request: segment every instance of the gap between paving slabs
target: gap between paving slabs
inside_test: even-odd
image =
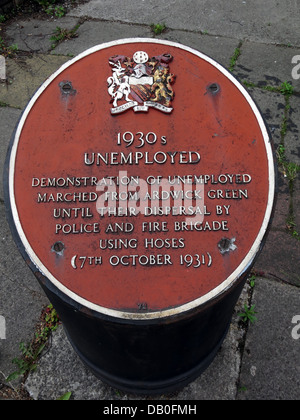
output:
[[[70,55],[50,55],[51,49],[51,41],[50,37],[54,32],[58,23],[33,19],[28,21],[17,21],[13,22],[9,25],[4,43],[0,52],[5,53],[6,61],[6,82],[0,83],[0,102],[1,106],[8,106],[23,109],[35,92],[47,78],[56,71],[59,67],[70,59]],[[70,18],[66,17],[63,21],[62,27],[63,29],[71,23],[74,28],[78,25],[78,19]],[[10,51],[9,45],[15,45],[14,51]],[[20,43],[20,48],[16,46],[16,41]],[[32,27],[36,27],[36,32],[32,31]],[[26,32],[21,34],[22,30]]]

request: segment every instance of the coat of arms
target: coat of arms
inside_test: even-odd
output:
[[[112,76],[107,79],[108,87],[108,92],[111,97],[111,102],[113,106],[111,109],[111,114],[119,114],[131,108],[136,112],[142,111],[147,112],[150,107],[166,113],[172,113],[171,101],[175,98],[172,86],[175,80],[175,76],[170,73],[169,64],[173,58],[170,54],[165,54],[150,58],[146,52],[142,51],[137,51],[132,58],[120,55],[110,57],[109,62],[112,68]]]

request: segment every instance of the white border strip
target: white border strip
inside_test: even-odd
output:
[[[9,191],[12,213],[16,228],[20,238],[27,253],[31,260],[38,268],[59,290],[80,304],[92,310],[112,317],[125,319],[144,320],[162,318],[180,314],[195,308],[207,302],[223,292],[231,286],[247,269],[251,264],[259,249],[268,227],[272,212],[275,195],[275,175],[273,153],[268,132],[262,117],[257,107],[251,97],[246,90],[231,73],[218,63],[209,57],[200,52],[189,47],[176,43],[170,41],[147,38],[130,38],[110,42],[99,45],[89,49],[66,63],[57,71],[52,76],[46,80],[30,101],[23,114],[18,126],[11,152],[9,171]],[[208,62],[216,68],[232,82],[240,91],[250,105],[260,127],[264,139],[269,165],[269,191],[268,202],[264,219],[260,231],[249,252],[245,258],[237,268],[227,279],[214,289],[205,295],[195,300],[183,305],[171,309],[148,313],[134,313],[126,312],[110,309],[94,304],[78,295],[73,292],[59,282],[48,270],[39,259],[31,247],[22,228],[17,209],[14,194],[14,183],[15,161],[19,142],[23,127],[28,115],[39,97],[59,74],[72,65],[85,57],[103,49],[109,48],[118,45],[129,44],[131,43],[151,43],[172,46],[189,52]]]

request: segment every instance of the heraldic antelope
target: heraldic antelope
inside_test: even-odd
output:
[[[117,102],[125,96],[126,101],[130,102],[129,95],[131,91],[129,80],[129,76],[124,75],[125,69],[121,65],[119,60],[117,65],[116,63],[110,61],[109,63],[115,67],[111,69],[113,72],[113,76],[107,79],[108,87],[108,92],[111,96],[113,100],[113,106],[117,108]]]

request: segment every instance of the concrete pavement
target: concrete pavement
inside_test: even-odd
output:
[[[294,58],[300,55],[299,7],[296,0],[239,1],[229,2],[218,0],[167,0],[163,2],[156,0],[141,1],[133,0],[90,0],[71,7],[66,15],[60,19],[41,14],[21,14],[2,24],[0,34],[7,47],[17,43],[19,49],[12,57],[6,59],[6,83],[0,83],[0,167],[2,172],[7,147],[14,128],[27,102],[41,83],[71,57],[95,45],[116,39],[134,37],[154,37],[178,42],[194,48],[212,57],[228,68],[244,83],[260,108],[270,129],[278,153],[279,187],[278,201],[273,223],[264,249],[255,265],[252,280],[248,282],[236,308],[229,333],[214,362],[202,376],[176,394],[152,398],[158,400],[183,400],[222,399],[226,400],[285,399],[300,399],[300,326],[300,242],[300,68],[298,74]],[[37,369],[28,376],[19,378],[7,383],[4,379],[17,367],[12,364],[12,359],[20,357],[19,343],[30,343],[34,338],[35,330],[43,308],[49,303],[15,246],[6,221],[1,178],[0,205],[0,315],[5,321],[5,339],[0,336],[0,399],[56,399],[68,391],[72,393],[71,399],[126,400],[148,399],[114,390],[93,377],[80,362],[70,345],[61,326],[52,334],[51,345],[38,361]],[[257,322],[244,324],[238,314],[245,306],[256,305]],[[149,26],[153,23],[164,23],[167,29],[160,35],[154,35]],[[58,27],[67,30],[65,40],[52,41]]]

